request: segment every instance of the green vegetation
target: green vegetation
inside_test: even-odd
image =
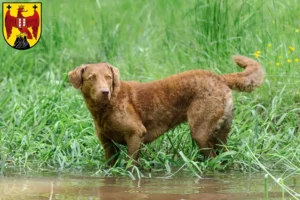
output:
[[[114,1],[102,0],[89,0],[80,2],[51,0],[43,2],[43,19],[42,38],[34,48],[26,51],[17,51],[8,46],[2,38],[0,42],[0,161],[1,171],[5,162],[7,166],[28,167],[34,165],[40,167],[49,166],[62,169],[71,168],[93,168],[106,175],[117,174],[142,175],[139,169],[164,170],[174,173],[174,167],[188,170],[198,175],[208,170],[273,171],[283,171],[282,180],[292,174],[300,174],[300,136],[299,132],[300,118],[300,93],[299,89],[300,77],[300,31],[299,16],[300,4],[293,0],[282,1],[270,0],[236,1],[202,0],[155,0],[151,1],[121,0]],[[246,55],[257,59],[263,66],[266,72],[266,77],[264,85],[252,93],[234,93],[235,101],[235,118],[225,153],[212,160],[202,162],[202,157],[190,136],[188,126],[184,124],[166,134],[151,144],[144,146],[141,152],[139,168],[133,167],[131,172],[125,170],[130,166],[125,162],[126,148],[121,146],[121,154],[115,167],[107,168],[104,161],[103,150],[95,135],[91,117],[79,92],[72,88],[67,78],[67,72],[84,63],[107,61],[120,69],[122,80],[136,80],[145,82],[162,78],[172,74],[191,69],[209,69],[219,74],[235,72],[241,70],[230,61],[233,54]]]

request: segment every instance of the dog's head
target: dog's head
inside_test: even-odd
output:
[[[68,77],[74,88],[81,90],[82,93],[85,98],[88,98],[94,101],[101,102],[108,102],[112,96],[116,95],[119,89],[120,85],[119,74],[119,70],[107,63],[99,63],[95,64],[85,64],[76,68],[68,73]]]

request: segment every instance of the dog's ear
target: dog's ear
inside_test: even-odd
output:
[[[86,67],[87,66],[81,65],[83,66],[80,66],[69,72],[68,75],[69,79],[72,84],[74,88],[79,89],[80,89],[83,80],[82,79],[82,75]]]
[[[112,72],[113,82],[113,93],[115,94],[119,91],[120,85],[120,76],[119,69],[109,64],[108,65]]]

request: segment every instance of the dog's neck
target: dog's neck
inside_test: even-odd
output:
[[[91,114],[95,124],[95,126],[100,127],[102,127],[104,122],[106,121],[106,119],[109,115],[112,109],[112,105],[108,104],[102,104],[98,102],[92,102],[91,100],[85,99],[85,102],[87,107]]]
[[[92,99],[84,97],[85,102],[87,107],[91,113],[94,117],[101,115],[103,115],[107,112],[111,110],[112,106],[110,102],[104,103],[92,100]]]

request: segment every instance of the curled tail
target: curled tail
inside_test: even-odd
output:
[[[233,56],[233,61],[234,60],[236,64],[245,69],[244,71],[235,73],[222,75],[226,82],[229,87],[234,90],[249,92],[253,91],[256,87],[258,87],[263,83],[264,77],[264,72],[259,63],[252,59],[244,56],[236,55],[237,56]]]

